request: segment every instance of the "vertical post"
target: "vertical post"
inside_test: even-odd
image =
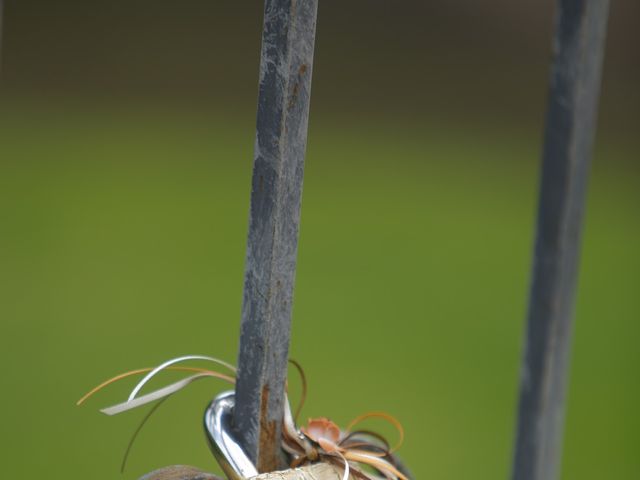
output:
[[[2,56],[3,50],[2,51],[3,44],[3,36],[4,30],[3,32],[4,20],[4,0],[0,0],[0,76],[2,72],[2,64],[3,54]],[[1,76],[0,79],[1,81]]]
[[[234,426],[243,447],[260,472],[272,471],[282,466],[281,438],[293,292],[296,262],[305,148],[306,143],[317,6],[317,0],[266,0],[265,4],[260,67],[260,77],[256,135],[241,327]]]
[[[554,52],[545,132],[537,229],[525,346],[520,383],[520,394],[515,454],[512,475],[513,480],[553,480],[558,477],[564,418],[564,403],[572,329],[581,233],[589,165],[595,129],[609,0],[557,0]]]

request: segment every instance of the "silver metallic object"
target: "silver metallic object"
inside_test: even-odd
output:
[[[212,450],[222,469],[230,480],[242,480],[258,476],[258,471],[239,443],[232,435],[231,423],[233,409],[235,405],[235,393],[230,390],[217,396],[205,411],[204,420],[205,430]]]

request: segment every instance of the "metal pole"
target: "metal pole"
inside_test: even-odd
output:
[[[265,0],[257,122],[244,288],[234,424],[238,438],[260,472],[272,471],[282,466],[281,438],[293,292],[296,262],[304,159],[306,143],[317,6],[317,0]]]
[[[2,51],[3,44],[3,36],[4,30],[3,32],[4,20],[4,0],[0,0],[0,81],[1,79],[3,54],[2,56],[3,50]]]
[[[595,128],[609,4],[609,0],[557,0],[554,52],[544,143],[537,230],[525,347],[521,374],[519,407],[515,454],[512,476],[513,480],[553,480],[557,478],[560,464],[566,387],[582,224],[589,166]]]

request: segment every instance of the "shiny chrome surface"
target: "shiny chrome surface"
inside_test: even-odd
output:
[[[230,480],[244,480],[258,475],[257,469],[234,436],[231,427],[232,412],[235,405],[235,395],[233,391],[228,391],[217,396],[205,411],[204,420],[205,430],[212,450],[221,467]]]

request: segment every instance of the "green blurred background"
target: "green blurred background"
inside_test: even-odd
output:
[[[133,0],[95,1],[5,0],[0,128],[0,301],[2,373],[2,478],[118,479],[120,458],[142,410],[107,419],[97,409],[124,399],[133,382],[115,385],[78,409],[73,404],[86,390],[114,374],[192,352],[236,359],[252,158],[262,2]],[[310,396],[303,416],[328,416],[342,424],[366,410],[384,410],[395,414],[407,428],[406,444],[400,452],[419,479],[507,479],[511,460],[520,355],[528,286],[553,12],[552,1],[320,1],[291,351],[309,376]],[[586,220],[569,391],[562,479],[640,479],[640,324],[640,238],[639,199],[640,68],[637,0],[613,1],[597,138]],[[168,401],[141,433],[123,478],[132,479],[162,465],[184,463],[217,470],[202,433],[201,416],[206,402],[225,385],[201,382]]]

